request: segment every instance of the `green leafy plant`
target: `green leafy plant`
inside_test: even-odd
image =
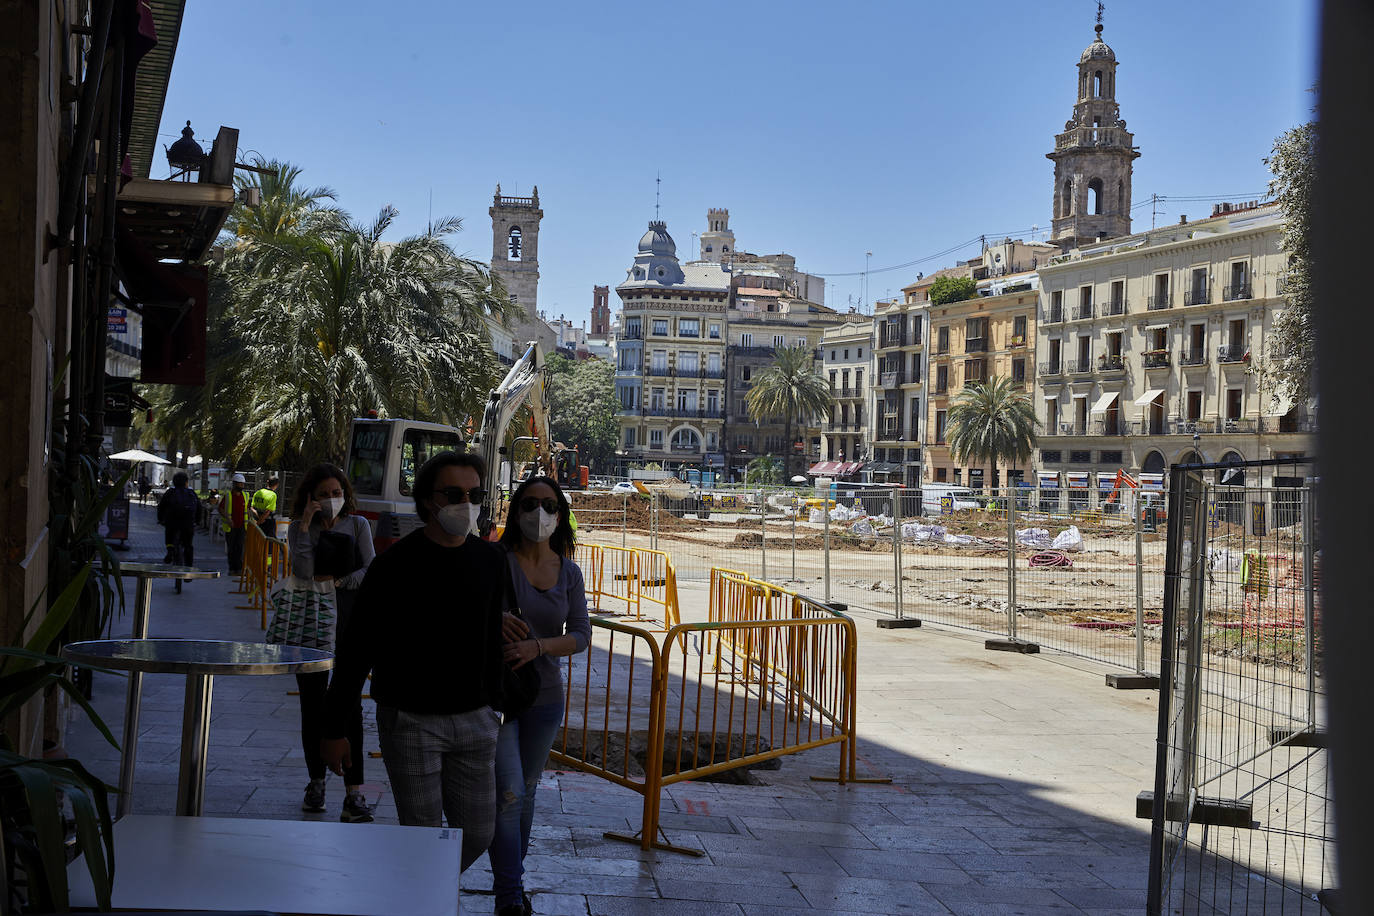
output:
[[[114,870],[113,826],[108,799],[110,788],[74,759],[33,759],[17,752],[11,735],[0,731],[0,828],[3,832],[3,903],[5,912],[63,912],[69,908],[65,828],[61,798],[70,803],[75,830],[75,851],[84,857],[100,908],[109,909]],[[57,597],[24,647],[0,647],[0,723],[13,721],[18,710],[34,696],[53,688],[65,691],[82,708],[105,739],[118,750],[119,744],[82,693],[64,675],[69,663],[49,653],[80,607],[92,569],[89,565],[80,571]],[[41,598],[24,620],[26,630],[42,604]]]
[[[782,480],[782,469],[781,462],[776,458],[770,455],[753,458],[746,467],[746,484],[757,485],[779,485]]]
[[[931,286],[928,294],[931,305],[939,305],[971,299],[976,295],[977,288],[976,281],[968,277],[954,277],[944,276],[936,279]]]

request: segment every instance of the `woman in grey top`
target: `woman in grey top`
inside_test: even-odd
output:
[[[365,518],[355,515],[356,507],[350,482],[342,470],[328,462],[311,467],[296,490],[288,539],[291,573],[300,578],[334,582],[337,609],[335,636],[347,625],[357,591],[375,554],[370,526]],[[301,808],[315,814],[325,810],[326,767],[321,752],[326,695],[330,676],[328,671],[297,675],[302,717],[302,745],[310,777]],[[371,822],[374,818],[361,790],[363,781],[362,716],[360,703],[349,731],[352,758],[345,770],[345,799],[340,819],[345,822]],[[353,544],[342,538],[333,538],[330,546],[335,558],[319,557],[321,536],[325,532],[347,535]],[[339,577],[336,560],[341,552],[347,559],[346,566],[352,566],[355,556],[361,559],[361,565]],[[317,568],[317,557],[330,563],[330,569]]]
[[[569,503],[556,481],[542,475],[523,482],[514,493],[500,543],[507,548],[515,602],[523,617],[507,614],[502,632],[506,639],[505,658],[514,667],[533,663],[540,674],[540,691],[534,703],[523,715],[506,719],[500,729],[496,755],[497,815],[494,839],[489,850],[497,916],[519,916],[532,912],[522,887],[523,861],[528,849],[537,786],[563,715],[564,697],[558,659],[587,649],[591,633],[581,569],[573,562],[574,542]]]

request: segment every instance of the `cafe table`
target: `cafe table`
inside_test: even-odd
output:
[[[318,672],[333,667],[333,655],[326,651],[295,646],[209,640],[157,638],[98,640],[72,643],[63,648],[63,656],[73,662],[85,666],[128,671],[132,673],[173,673],[186,675],[176,814],[199,817],[203,811],[213,680],[217,676],[252,676]],[[133,781],[133,766],[128,766],[127,780],[122,760],[120,813],[128,813]],[[132,759],[132,745],[124,748],[126,760]],[[126,708],[126,737],[129,712]]]
[[[137,578],[131,636],[136,639],[147,638],[151,612],[153,582],[160,579],[181,580],[218,578],[221,574],[216,570],[208,570],[162,563],[145,563],[125,562],[120,564],[120,576]],[[133,776],[136,763],[137,739],[141,707],[142,671],[129,671],[128,679],[119,786],[121,793],[117,802],[117,815],[122,816],[129,813],[132,796]]]

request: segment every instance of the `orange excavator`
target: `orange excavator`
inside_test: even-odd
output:
[[[1128,494],[1129,498],[1122,497],[1123,512],[1130,513],[1129,504],[1136,503],[1140,505],[1142,517],[1149,508],[1157,509],[1157,517],[1161,522],[1167,518],[1162,489],[1163,475],[1142,475],[1140,480],[1120,468],[1116,474],[1113,489],[1103,503],[1104,507],[1113,504],[1122,494],[1123,489],[1141,492]],[[1142,482],[1149,482],[1153,487],[1142,491]],[[1157,484],[1161,488],[1157,490],[1153,488]]]

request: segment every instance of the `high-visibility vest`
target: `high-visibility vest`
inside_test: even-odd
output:
[[[247,494],[243,491],[236,492],[231,490],[226,496],[221,505],[221,530],[227,533],[234,528],[246,528],[248,502]]]

